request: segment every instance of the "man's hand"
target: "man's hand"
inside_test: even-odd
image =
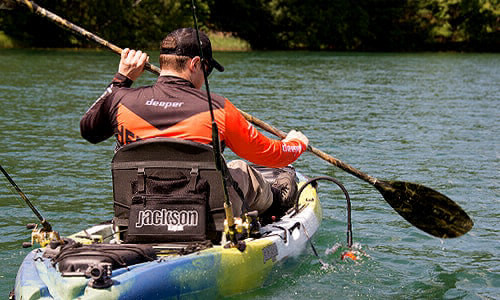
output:
[[[145,53],[139,50],[137,51],[126,48],[122,51],[120,63],[118,72],[123,75],[127,77],[133,81],[140,77],[140,76],[144,70],[144,66],[146,62],[149,62],[149,56]]]
[[[307,147],[309,142],[308,138],[302,133],[300,131],[292,130],[291,130],[283,140],[284,142],[289,141],[293,139],[299,140],[303,142],[306,146]]]

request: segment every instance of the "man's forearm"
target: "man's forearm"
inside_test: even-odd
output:
[[[85,113],[80,122],[80,130],[82,137],[92,143],[97,143],[105,140],[113,135],[113,130],[110,115],[110,110],[113,92],[117,89],[124,87],[130,87],[133,82],[127,77],[117,73],[110,84],[106,89],[106,90]]]

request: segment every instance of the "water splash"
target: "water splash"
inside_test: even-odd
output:
[[[335,253],[340,247],[341,249],[342,245],[341,243],[338,243],[334,244],[331,248],[327,248],[325,251],[325,255],[330,255],[328,254]]]
[[[361,244],[357,243],[354,243],[351,248],[343,252],[341,256],[341,259],[345,261],[345,260],[349,260],[354,261],[357,263],[361,262],[364,258],[370,258],[370,257],[362,248]]]
[[[370,255],[365,252],[362,248],[361,243],[354,243],[351,248],[345,246],[340,243],[335,243],[332,247],[325,250],[325,255],[329,255],[333,254],[335,256],[339,255],[341,261],[350,261],[354,262],[358,264],[365,258],[370,258]]]

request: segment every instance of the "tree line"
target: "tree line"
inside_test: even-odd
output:
[[[202,30],[228,32],[247,41],[254,50],[298,49],[348,51],[410,51],[433,50],[480,51],[498,52],[500,44],[500,3],[496,0],[210,0],[202,1],[198,0],[197,5],[198,20]],[[165,34],[178,27],[193,27],[191,0],[37,0],[39,5],[116,44],[145,49],[157,49]],[[23,8],[0,9],[0,31],[27,47],[95,47],[95,45],[73,35]]]

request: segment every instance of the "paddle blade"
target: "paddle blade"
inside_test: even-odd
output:
[[[473,226],[473,222],[470,218],[460,206],[444,195],[434,190],[419,184],[399,181],[377,181],[375,186],[383,196],[388,203],[404,218],[413,225],[427,233],[440,238],[449,238],[458,237],[468,232]]]

